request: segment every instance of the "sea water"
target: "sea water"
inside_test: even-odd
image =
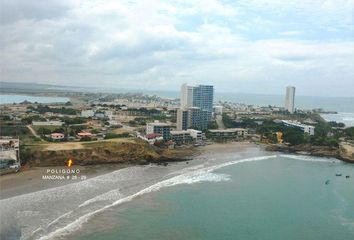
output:
[[[65,102],[70,101],[70,99],[65,97],[59,97],[39,96],[19,95],[15,94],[0,94],[0,104],[5,104],[20,103],[26,101],[33,103],[37,102],[38,103],[61,103]]]
[[[91,240],[130,239],[256,239],[282,240],[287,239],[354,239],[354,165],[344,163],[333,159],[279,154],[275,157],[255,158],[249,158],[245,160],[230,161],[216,166],[199,169],[195,175],[185,175],[166,184],[157,191],[148,191],[123,204],[110,208],[94,217],[85,224],[75,233],[61,239]],[[336,173],[343,173],[339,178]],[[344,178],[349,174],[351,178]],[[325,184],[328,179],[329,183]]]
[[[79,182],[0,200],[0,239],[138,239],[354,239],[354,165],[330,158],[322,158],[266,152],[256,146],[240,149],[229,146],[222,151],[215,152],[208,150],[190,162],[170,163],[167,167],[155,165],[129,167]],[[336,173],[342,173],[341,177],[335,177]]]

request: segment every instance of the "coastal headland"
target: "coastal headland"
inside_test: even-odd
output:
[[[22,157],[26,162],[26,166],[31,167],[62,166],[66,166],[68,159],[72,159],[75,165],[79,165],[83,166],[87,165],[108,164],[130,164],[137,165],[152,163],[158,163],[189,160],[193,155],[198,154],[198,150],[191,146],[172,149],[163,149],[154,147],[143,141],[138,139],[123,139],[125,140],[116,139],[112,140],[95,142],[60,143],[42,144],[25,148],[22,153]]]
[[[323,146],[316,146],[309,144],[303,144],[292,146],[276,144],[267,145],[264,150],[271,151],[283,152],[287,153],[307,155],[322,157],[330,157],[339,159],[350,163],[354,163],[354,148],[352,144],[348,143],[341,143],[339,147]]]

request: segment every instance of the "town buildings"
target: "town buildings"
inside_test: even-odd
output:
[[[290,113],[294,113],[295,109],[294,100],[295,102],[295,87],[293,86],[288,86],[286,89],[286,93],[285,106],[286,110]]]

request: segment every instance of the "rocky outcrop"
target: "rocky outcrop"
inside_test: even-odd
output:
[[[192,151],[186,150],[179,150],[157,149],[142,141],[136,141],[132,142],[115,142],[89,143],[82,149],[62,150],[55,151],[41,150],[35,150],[27,149],[26,154],[21,155],[29,166],[65,166],[68,159],[72,159],[75,165],[113,164],[111,163],[126,164],[146,164],[153,162],[181,161],[189,159],[188,156],[192,155]]]
[[[282,145],[268,145],[265,149],[268,151],[277,151],[291,153],[306,154],[315,156],[326,157],[342,158],[339,153],[339,149],[337,147],[321,146],[315,146],[308,144],[303,144],[299,145],[292,146]]]
[[[350,162],[354,163],[354,144],[346,142],[341,142],[339,146],[339,154],[341,158],[349,162]]]

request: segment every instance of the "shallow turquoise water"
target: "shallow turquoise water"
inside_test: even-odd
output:
[[[113,208],[95,217],[84,226],[72,239],[212,239],[322,239],[354,239],[354,165],[342,163],[303,161],[279,157],[275,159],[238,164],[225,167],[214,172],[223,176],[225,181],[217,182],[205,182],[165,188],[158,192],[147,194],[119,207]],[[342,178],[334,175],[339,172],[343,173]],[[329,185],[325,184],[325,180],[330,180]],[[344,175],[352,175],[347,180]]]

